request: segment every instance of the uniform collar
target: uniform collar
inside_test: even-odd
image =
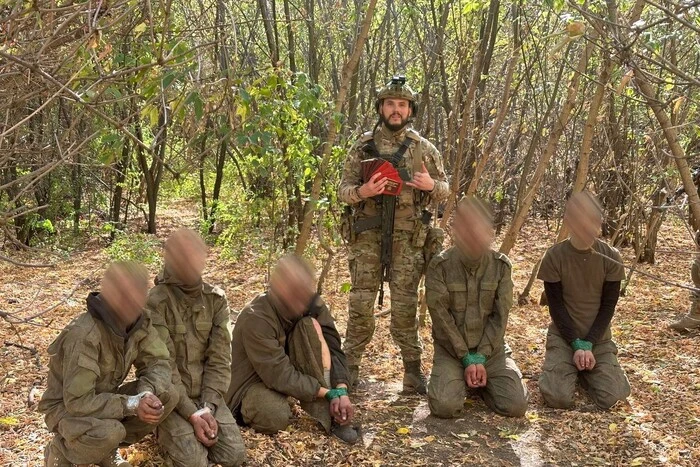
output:
[[[112,333],[125,340],[128,340],[141,326],[143,322],[143,314],[136,321],[125,329],[118,321],[114,313],[107,303],[102,298],[98,292],[91,292],[87,298],[87,305],[88,311],[93,318],[103,323]]]
[[[390,130],[382,123],[378,132],[381,138],[398,144],[402,143],[407,136],[405,135],[410,128],[410,124],[405,125],[401,130],[395,132]]]
[[[458,255],[461,263],[465,269],[473,271],[478,269],[483,263],[486,258],[486,254],[481,255],[481,257],[474,259],[467,256],[462,250],[457,247]]]

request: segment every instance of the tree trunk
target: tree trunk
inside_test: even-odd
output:
[[[685,152],[679,142],[677,132],[664,108],[664,104],[657,99],[651,86],[644,72],[632,61],[631,66],[634,71],[634,82],[641,95],[644,97],[648,105],[652,110],[661,127],[674,159],[678,171],[683,183],[684,188],[688,197],[689,206],[692,214],[691,219],[691,225],[695,231],[700,229],[700,199],[697,188],[694,183],[693,179]]]
[[[305,207],[304,218],[296,247],[296,253],[302,255],[306,248],[310,237],[314,214],[321,193],[322,183],[326,175],[331,156],[333,146],[335,142],[338,130],[335,115],[340,114],[346,101],[350,81],[357,68],[375,11],[377,0],[369,0],[366,12],[352,52],[343,69],[341,85],[336,99],[334,111],[328,118],[328,135],[324,147],[318,171],[315,175],[309,201]]]
[[[499,251],[507,255],[515,244],[519,233],[524,223],[538,190],[545,171],[558,146],[559,140],[568,122],[577,97],[581,76],[585,73],[590,55],[593,49],[593,41],[586,43],[577,67],[574,72],[569,85],[566,100],[550,134],[547,145],[538,163],[530,186],[505,235]]]

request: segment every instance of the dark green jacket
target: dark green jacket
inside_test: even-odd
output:
[[[127,395],[117,393],[118,388],[124,381],[133,365],[135,366],[139,392],[149,391],[160,397],[167,392],[172,397],[176,397],[171,382],[171,373],[167,348],[146,316],[142,316],[126,333],[119,330],[112,320],[112,316],[105,303],[97,293],[91,293],[87,299],[88,312],[78,316],[64,329],[48,348],[50,358],[47,388],[39,404],[39,411],[44,413],[48,430],[53,431],[64,416],[120,420],[125,418],[124,407]]]

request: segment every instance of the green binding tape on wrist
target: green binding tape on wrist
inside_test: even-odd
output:
[[[572,348],[576,351],[581,350],[587,351],[591,351],[593,347],[593,345],[591,342],[578,338],[571,343]]]
[[[337,388],[328,390],[325,395],[324,397],[329,401],[342,396],[347,396],[348,392],[346,388]]]
[[[475,364],[479,364],[483,365],[486,361],[486,357],[482,354],[475,352],[471,352],[463,356],[462,360],[462,364],[465,368],[471,365]]]

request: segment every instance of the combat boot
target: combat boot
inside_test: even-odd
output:
[[[71,467],[74,465],[68,461],[59,450],[55,444],[55,437],[47,445],[45,449],[44,456],[44,463],[45,467]]]
[[[423,395],[427,394],[427,380],[421,370],[420,360],[410,362],[404,362],[405,372],[403,382],[403,394],[418,394]]]
[[[359,366],[357,365],[350,365],[348,366],[349,376],[349,387],[350,391],[354,391],[356,388],[358,383],[359,375]]]
[[[124,459],[122,457],[118,448],[111,454],[111,455],[101,461],[98,465],[100,467],[132,467],[132,465]]]
[[[354,444],[361,439],[360,433],[358,428],[351,425],[339,425],[334,422],[331,429],[331,434],[346,443],[350,444]]]
[[[669,324],[669,328],[678,331],[683,331],[695,329],[700,327],[700,315],[694,314],[687,314],[678,320],[673,322]]]

